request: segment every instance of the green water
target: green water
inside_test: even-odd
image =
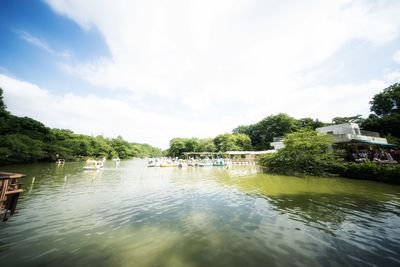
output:
[[[189,168],[147,168],[144,160],[129,160],[116,165],[113,161],[107,162],[103,171],[82,171],[83,163],[66,163],[64,167],[53,164],[40,164],[3,167],[2,170],[26,173],[24,192],[18,206],[18,214],[0,225],[0,266],[7,266],[349,266],[400,266],[400,187],[372,182],[335,178],[300,178],[260,174],[255,166]]]

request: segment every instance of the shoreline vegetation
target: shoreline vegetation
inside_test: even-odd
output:
[[[125,140],[120,136],[116,138],[108,138],[101,136],[92,136],[75,133],[69,130],[61,129],[52,129],[47,127],[38,121],[27,117],[20,117],[12,115],[6,110],[6,106],[3,100],[3,92],[0,87],[0,165],[5,165],[23,163],[46,162],[54,162],[58,159],[64,159],[67,161],[75,161],[84,160],[88,158],[111,158],[118,157],[122,159],[137,157],[160,156],[163,152],[159,149],[147,144],[132,143]]]
[[[298,176],[308,175],[321,176],[334,176],[357,179],[370,180],[389,183],[400,184],[400,164],[391,164],[375,161],[353,162],[345,160],[341,153],[334,149],[335,145],[332,140],[328,135],[320,134],[317,131],[308,129],[288,134],[284,140],[285,147],[281,149],[276,153],[262,155],[259,161],[260,166],[267,172],[279,174]]]
[[[103,158],[111,158],[118,157],[122,159],[137,157],[156,157],[165,156],[182,158],[185,152],[211,152],[244,151],[253,150],[257,151],[268,150],[272,148],[271,143],[275,137],[284,137],[285,147],[277,152],[260,157],[259,164],[270,172],[284,174],[339,176],[360,179],[365,179],[395,183],[400,183],[400,169],[399,164],[384,164],[377,162],[350,162],[346,156],[340,150],[335,150],[335,146],[329,136],[316,133],[316,128],[325,126],[352,122],[359,124],[362,130],[373,131],[377,132],[392,144],[399,146],[400,142],[400,83],[395,83],[374,96],[370,103],[370,109],[371,113],[368,118],[364,118],[360,115],[345,117],[334,117],[330,123],[322,122],[317,119],[307,118],[296,119],[284,113],[269,116],[254,124],[238,126],[229,133],[221,134],[213,138],[172,138],[168,149],[163,151],[148,144],[129,143],[120,136],[116,138],[106,138],[102,136],[92,136],[76,134],[69,130],[48,128],[41,123],[28,117],[18,117],[10,114],[6,109],[0,87],[0,164],[29,163],[43,161],[56,161],[59,157],[68,161],[84,159],[88,157]]]

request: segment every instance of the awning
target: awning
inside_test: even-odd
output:
[[[349,142],[350,143],[357,144],[374,145],[382,147],[396,147],[399,145],[391,144],[380,143],[367,141],[356,140],[354,139]]]

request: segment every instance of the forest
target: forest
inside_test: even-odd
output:
[[[56,161],[59,157],[68,161],[84,159],[89,157],[98,158],[112,158],[117,157],[124,159],[135,157],[161,156],[162,150],[147,144],[132,143],[125,140],[120,136],[116,138],[108,138],[101,136],[90,136],[81,134],[77,134],[69,130],[61,129],[52,129],[31,118],[14,116],[8,112],[3,99],[3,92],[0,87],[0,164],[4,165],[9,164],[38,162],[41,161]]]

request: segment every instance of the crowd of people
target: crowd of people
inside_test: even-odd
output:
[[[356,152],[358,153],[354,152],[350,155],[352,155],[352,160],[356,162],[363,162],[372,161],[384,163],[391,163],[395,164],[400,162],[400,149],[396,148],[397,149],[391,149],[388,151],[381,150],[379,151],[371,150]]]

